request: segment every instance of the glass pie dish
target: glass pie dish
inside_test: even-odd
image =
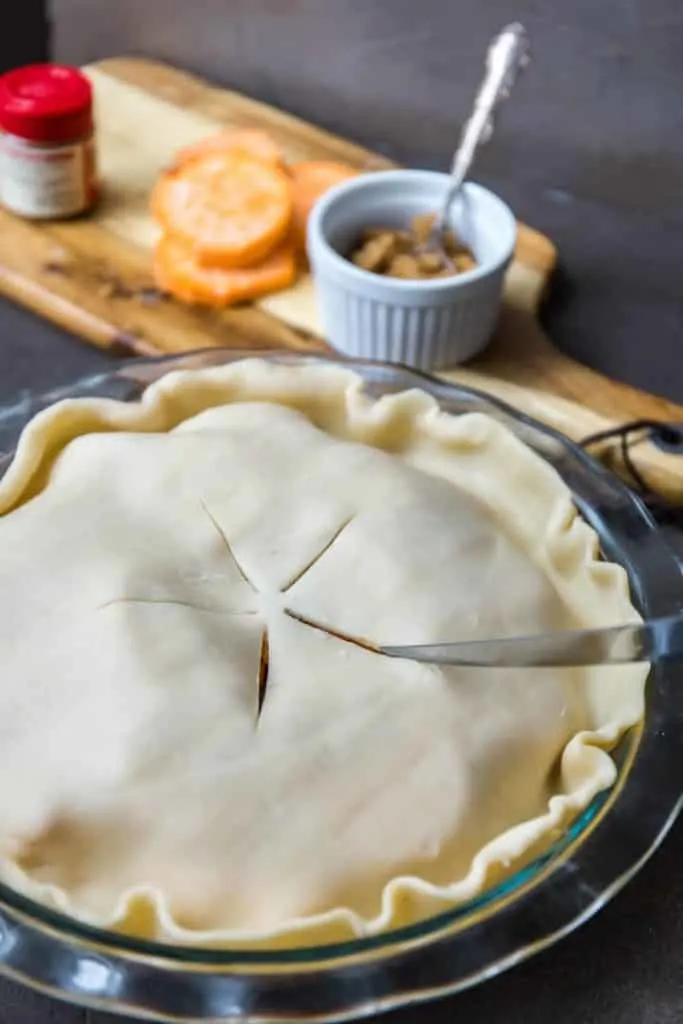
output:
[[[242,951],[179,946],[140,940],[86,926],[0,885],[0,973],[72,1002],[159,1020],[339,1020],[372,1013],[458,991],[492,977],[563,937],[599,910],[638,871],[665,836],[681,807],[682,697],[675,666],[654,667],[648,679],[645,720],[624,737],[614,755],[619,770],[616,785],[600,794],[543,856],[473,901],[407,928],[342,943],[291,950]],[[626,567],[635,604],[645,616],[669,613],[683,604],[678,565],[664,537],[636,497],[573,443],[482,393],[444,383],[397,366],[344,361],[364,379],[366,392],[375,398],[417,387],[431,394],[451,415],[483,410],[503,422],[558,471],[571,490],[578,508],[599,536],[604,556]],[[213,349],[177,357],[135,361],[48,395],[26,398],[0,416],[0,476],[7,466],[23,425],[41,408],[66,397],[102,397],[132,402],[149,384],[170,371],[230,363],[253,353]],[[295,365],[329,357],[259,352],[260,357]]]

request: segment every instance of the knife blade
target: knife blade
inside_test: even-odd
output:
[[[560,667],[610,665],[661,661],[683,657],[683,613],[597,629],[558,631],[543,634],[420,645],[389,645],[380,647],[379,651],[386,656],[436,664],[476,667]]]

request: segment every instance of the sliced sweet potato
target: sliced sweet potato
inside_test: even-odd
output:
[[[361,173],[350,165],[339,162],[319,160],[310,160],[291,165],[290,172],[292,183],[293,206],[292,225],[292,237],[299,255],[305,258],[306,242],[306,224],[312,208],[319,198],[332,187]]]
[[[279,167],[284,167],[284,155],[270,135],[258,129],[239,128],[231,129],[226,128],[178,151],[175,160],[175,166],[177,167],[201,155],[240,150],[264,162],[273,164]]]
[[[157,244],[154,252],[153,269],[156,285],[162,290],[187,303],[221,307],[253,300],[265,294],[289,287],[296,279],[296,259],[293,247],[289,242],[282,244],[258,265],[242,269],[223,269],[202,267],[196,260],[192,251],[179,240],[164,234]]]
[[[153,191],[151,202],[152,213],[165,232],[176,237],[194,252],[197,261],[207,267],[244,268],[261,262],[287,235],[291,221],[293,205],[290,179],[281,169],[238,149],[200,154],[161,175]]]

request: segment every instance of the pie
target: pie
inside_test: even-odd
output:
[[[352,371],[327,362],[293,365],[252,358],[214,369],[168,373],[132,404],[100,399],[63,401],[37,416],[25,430],[0,488],[0,881],[81,921],[167,942],[259,947],[306,945],[380,933],[459,905],[508,876],[546,848],[617,774],[609,749],[642,715],[647,666],[557,670],[461,669],[385,657],[376,646],[504,636],[637,620],[622,567],[599,560],[596,535],[578,514],[558,474],[502,425],[483,413],[449,416],[419,389],[373,400]]]

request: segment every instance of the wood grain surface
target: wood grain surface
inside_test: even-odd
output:
[[[304,350],[323,349],[311,280],[252,306],[223,311],[192,308],[158,295],[151,282],[149,251],[157,234],[148,214],[149,189],[176,149],[213,131],[218,124],[260,126],[271,132],[290,160],[313,158],[341,159],[368,170],[391,166],[387,160],[292,116],[241,95],[221,89],[171,67],[146,60],[117,57],[87,68],[95,85],[98,114],[100,159],[105,188],[103,202],[89,217],[61,223],[37,224],[0,212],[0,291],[95,345],[124,355],[178,352],[214,344],[257,349],[281,347]],[[520,223],[517,250],[506,281],[505,302],[497,331],[488,350],[467,366],[440,374],[449,379],[483,388],[577,439],[632,419],[683,420],[683,408],[604,377],[564,356],[551,344],[539,324],[538,313],[557,258],[553,242]],[[676,500],[683,500],[683,459],[643,443],[633,450],[634,460],[653,488]],[[617,470],[623,469],[610,447],[603,452]]]

